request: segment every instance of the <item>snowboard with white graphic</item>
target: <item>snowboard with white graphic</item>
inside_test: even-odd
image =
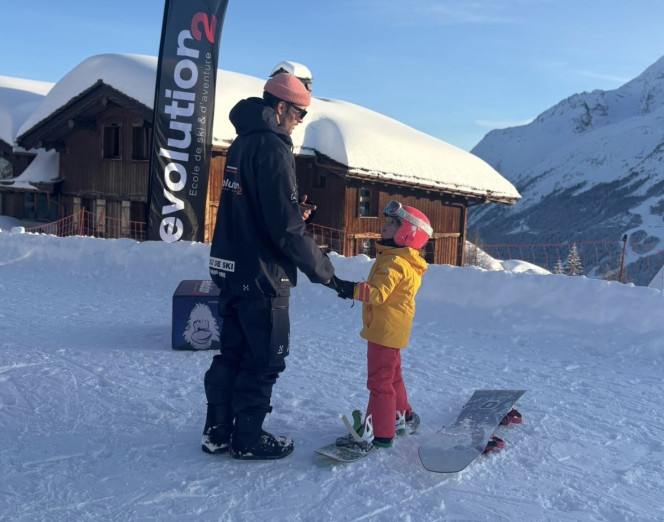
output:
[[[487,449],[487,445],[496,429],[520,397],[524,394],[526,390],[477,390],[463,408],[456,421],[451,425],[444,428],[421,446],[418,451],[421,462],[426,469],[433,472],[448,473],[461,471],[471,463]]]

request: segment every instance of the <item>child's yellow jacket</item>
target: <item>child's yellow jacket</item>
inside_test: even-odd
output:
[[[394,247],[378,244],[376,260],[369,273],[368,282],[355,284],[354,299],[363,301],[363,328],[359,335],[371,342],[394,348],[403,348],[408,345],[415,309],[415,296],[421,284],[421,277],[427,269],[427,264],[416,249],[408,247]]]

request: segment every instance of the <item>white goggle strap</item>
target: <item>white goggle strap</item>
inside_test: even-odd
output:
[[[422,230],[426,233],[431,237],[433,234],[433,228],[421,219],[414,216],[402,208],[400,211],[403,211],[404,216],[398,216],[401,217],[411,224]]]

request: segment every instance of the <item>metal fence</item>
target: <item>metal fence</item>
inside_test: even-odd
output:
[[[63,219],[26,229],[29,232],[50,234],[62,237],[73,236],[87,236],[101,238],[128,238],[143,242],[146,238],[146,226],[144,222],[138,222],[102,216],[86,210],[82,210]]]

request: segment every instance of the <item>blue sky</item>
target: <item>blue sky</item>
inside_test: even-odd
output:
[[[353,102],[384,114],[469,151],[490,129],[525,123],[568,96],[583,91],[615,89],[640,73],[664,54],[664,3],[659,0],[394,0],[340,0],[320,2],[308,0],[229,0],[221,43],[220,68],[265,78],[275,64],[285,59],[305,63],[314,73],[314,95]],[[116,0],[112,2],[32,0],[28,2],[4,0],[0,10],[2,17],[0,75],[56,82],[88,56],[104,53],[158,54],[164,0]]]

